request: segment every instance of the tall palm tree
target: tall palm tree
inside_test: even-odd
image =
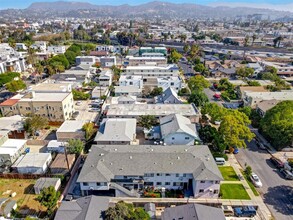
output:
[[[258,36],[254,33],[252,37],[252,47],[254,45],[254,41],[255,41],[257,37]]]

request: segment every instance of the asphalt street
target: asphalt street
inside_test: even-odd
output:
[[[261,150],[256,146],[255,141],[251,141],[246,149],[240,149],[239,154],[235,155],[238,161],[242,167],[245,167],[245,164],[251,166],[253,171],[258,175],[263,184],[263,187],[257,189],[260,193],[265,203],[268,207],[272,213],[276,220],[293,220],[293,180],[285,180],[282,175],[273,165],[269,160],[271,156],[267,151]]]

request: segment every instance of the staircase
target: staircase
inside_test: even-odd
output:
[[[112,182],[110,184],[110,188],[117,190],[118,190],[123,193],[127,196],[130,197],[134,197],[138,198],[141,196],[135,191],[131,191],[116,183]]]

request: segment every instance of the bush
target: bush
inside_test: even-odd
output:
[[[4,86],[3,85],[10,82],[14,80],[15,79],[13,78],[20,77],[20,74],[15,72],[6,72],[8,73],[4,73],[0,74],[0,86]]]
[[[72,91],[74,101],[75,100],[86,100],[90,98],[90,94],[82,92],[83,91],[79,91],[74,89]]]

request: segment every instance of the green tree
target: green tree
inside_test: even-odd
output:
[[[179,53],[178,53],[176,49],[173,49],[170,54],[169,57],[169,62],[174,63],[178,63],[178,62],[182,57],[183,56]]]
[[[195,105],[195,106],[199,107],[203,107],[205,104],[209,102],[209,100],[206,94],[203,92],[199,90],[195,91],[193,91],[189,97],[188,100],[189,103],[194,103]]]
[[[185,44],[183,48],[184,53],[188,53],[190,49],[190,46],[187,44]]]
[[[77,155],[77,156],[81,154],[83,152],[84,148],[84,142],[79,139],[70,139],[68,142],[67,149],[68,153]]]
[[[163,88],[161,87],[157,87],[153,88],[154,89],[150,92],[150,96],[154,97],[162,94],[163,92]]]
[[[82,128],[82,129],[85,133],[85,137],[87,141],[88,140],[92,137],[95,132],[96,131],[94,127],[94,123],[90,122],[88,122],[84,124]]]
[[[76,54],[76,53],[70,50],[67,50],[64,55],[65,55],[66,58],[70,64],[71,65],[75,64],[75,59],[77,55]]]
[[[250,142],[255,135],[253,134],[247,126],[251,123],[249,119],[244,113],[240,112],[237,110],[228,110],[226,113],[222,118],[221,123],[219,129],[219,133],[224,137],[224,141],[226,145],[231,147],[235,146],[240,147],[246,147],[246,145],[245,141],[246,141]]]
[[[55,190],[56,189],[52,186],[50,186],[50,187],[42,189],[40,194],[36,199],[40,204],[47,208],[47,211],[48,215],[51,215],[56,207],[58,201],[60,196],[60,192]]]
[[[20,80],[14,80],[10,82],[5,85],[8,91],[12,92],[16,92],[20,90],[22,90],[26,88],[26,85],[23,80],[19,79]]]
[[[284,101],[279,103],[271,109],[267,111],[264,117],[261,121],[260,125],[260,129],[265,136],[266,137],[270,140],[272,145],[277,149],[280,150],[288,146],[291,146],[293,142],[293,101]]]
[[[31,117],[27,117],[24,122],[24,129],[32,135],[34,136],[36,132],[37,131],[43,129],[47,126],[48,126],[48,119],[39,115],[32,115]]]
[[[249,106],[245,106],[243,107],[238,109],[238,111],[242,112],[243,113],[249,118],[250,118],[252,112],[252,108]]]
[[[203,115],[208,114],[211,118],[211,122],[220,121],[222,118],[226,113],[226,109],[219,106],[218,104],[214,103],[206,103],[208,104],[204,105],[201,111],[201,112]]]
[[[199,131],[199,136],[203,143],[208,145],[213,152],[216,152],[223,153],[226,148],[226,145],[224,144],[224,140],[222,136],[221,136],[216,128],[209,125],[202,127]]]
[[[247,84],[250,86],[261,86],[261,84],[257,81],[253,80],[251,81],[247,81]]]
[[[53,57],[49,60],[49,64],[51,64],[55,62],[60,63],[66,68],[64,69],[68,69],[70,65],[68,60],[67,59],[64,54],[59,54],[61,55],[57,55]]]
[[[248,178],[249,177],[250,177],[252,173],[252,170],[251,166],[247,166],[244,171],[244,172]]]
[[[155,116],[153,115],[141,115],[138,120],[138,123],[141,127],[149,129],[153,126],[157,124],[157,120]]]
[[[82,92],[84,91],[78,91],[80,90],[73,89],[72,92],[74,101],[75,100],[86,100],[90,98],[90,94],[86,93]]]
[[[237,67],[236,74],[242,78],[245,78],[250,76],[254,73],[254,69],[253,68],[243,67],[239,67],[238,69]]]
[[[208,70],[206,68],[202,63],[198,63],[200,64],[196,64],[194,67],[194,69],[196,72],[203,73]]]
[[[0,87],[4,86],[3,85],[12,81],[15,80],[15,79],[20,77],[20,73],[14,72],[6,72],[8,73],[4,73],[0,74]]]
[[[105,212],[105,220],[148,220],[151,218],[150,217],[146,211],[143,210],[145,209],[140,208],[136,208],[132,205],[134,204],[128,204],[122,201],[117,202],[114,207],[109,207]]]
[[[192,76],[188,82],[188,85],[191,91],[195,91],[198,90],[202,91],[204,88],[208,88],[210,85],[209,81],[206,80],[203,76],[199,75],[193,77]]]

